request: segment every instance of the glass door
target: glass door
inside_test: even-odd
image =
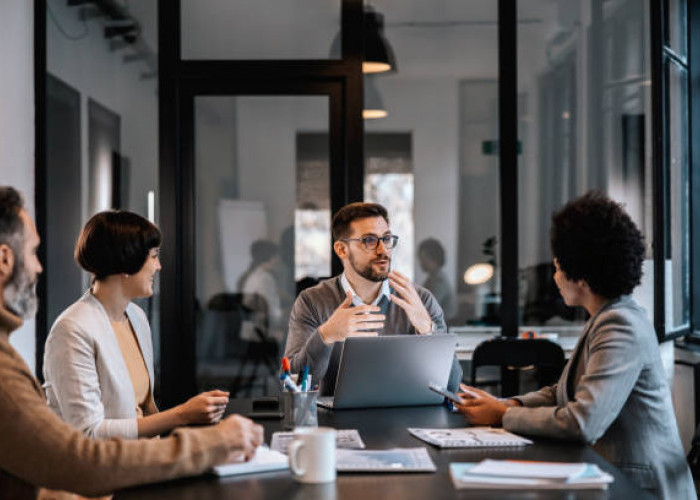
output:
[[[196,95],[193,102],[194,142],[193,202],[194,310],[197,390],[217,388],[229,390],[232,397],[271,394],[277,390],[280,358],[284,350],[290,309],[299,290],[331,275],[330,219],[331,215],[329,137],[329,95]]]

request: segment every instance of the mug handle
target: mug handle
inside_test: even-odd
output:
[[[302,469],[298,467],[298,459],[297,461],[298,454],[301,448],[305,446],[304,442],[300,440],[293,440],[288,449],[289,460],[290,466],[291,471],[294,476],[302,476],[306,474],[306,468]]]

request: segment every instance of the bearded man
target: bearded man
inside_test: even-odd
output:
[[[382,205],[371,203],[352,203],[340,209],[332,219],[333,250],[342,262],[344,270],[342,274],[303,291],[296,300],[291,312],[285,354],[290,359],[292,371],[297,372],[307,364],[313,380],[318,382],[321,396],[333,396],[343,342],[346,338],[356,336],[397,335],[426,335],[446,333],[446,326],[442,310],[435,298],[428,290],[411,282],[405,275],[391,269],[391,258],[399,237],[390,232],[388,212]],[[462,376],[461,368],[455,358],[448,385],[452,389],[456,389]]]
[[[24,207],[20,194],[12,187],[0,186],[0,498],[35,499],[40,493],[43,498],[73,498],[72,493],[91,496],[104,495],[124,487],[202,473],[214,465],[233,459],[249,459],[263,440],[263,427],[238,415],[230,416],[216,425],[207,427],[176,429],[169,437],[157,440],[95,440],[85,437],[82,432],[61,421],[48,407],[42,388],[25,363],[9,342],[10,335],[23,324],[23,318],[31,317],[36,312],[37,302],[35,285],[42,268],[36,253],[40,239],[33,221]],[[40,486],[58,491],[39,493]]]

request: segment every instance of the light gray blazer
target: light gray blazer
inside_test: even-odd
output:
[[[668,385],[660,357],[656,334],[643,309],[626,295],[606,304],[587,323],[576,347],[557,384],[519,397],[524,406],[508,408],[503,419],[503,428],[516,433],[576,440],[590,444],[599,454],[618,467],[637,484],[659,497],[676,500],[696,498],[695,490],[680,440]]]
[[[49,405],[63,420],[81,430],[88,436],[94,438],[121,438],[134,439],[138,438],[135,395],[130,377],[117,339],[108,317],[101,303],[88,291],[58,317],[51,330],[46,343],[43,369],[45,381],[44,387]],[[135,332],[147,368],[152,390],[154,378],[151,331],[145,313],[135,304],[129,303],[126,313]]]

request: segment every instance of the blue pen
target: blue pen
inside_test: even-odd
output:
[[[301,391],[305,392],[308,391],[307,383],[309,371],[309,369],[308,365],[304,365],[303,370],[300,387],[301,385]]]
[[[282,381],[285,388],[292,392],[299,392],[299,387],[293,382],[291,378],[287,373],[283,373],[280,377],[281,382]]]

